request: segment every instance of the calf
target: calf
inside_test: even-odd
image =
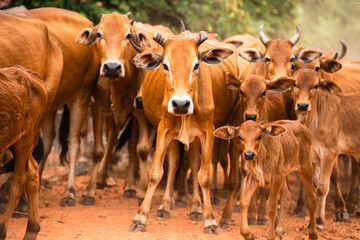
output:
[[[237,149],[245,160],[250,173],[249,178],[243,191],[240,198],[241,216],[241,233],[246,240],[254,239],[253,235],[250,231],[247,221],[247,212],[250,200],[252,195],[258,186],[264,187],[266,184],[270,184],[270,195],[267,212],[269,220],[267,234],[267,239],[280,239],[283,232],[283,224],[284,218],[290,204],[291,197],[289,191],[286,186],[285,176],[293,171],[297,172],[303,183],[305,191],[307,204],[310,212],[310,224],[309,239],[318,239],[315,225],[316,191],[313,185],[313,169],[311,161],[311,136],[304,126],[297,122],[291,121],[279,121],[271,123],[265,122],[257,123],[253,121],[246,121],[238,127],[224,126],[217,129],[214,133],[215,136],[226,140],[233,139],[240,144],[240,148]],[[274,229],[277,201],[280,189],[282,189],[280,196],[281,204],[279,221],[275,233]]]
[[[47,96],[45,83],[40,79],[39,75],[20,66],[8,68],[4,68],[0,70],[0,129],[2,129],[0,136],[0,152],[4,152],[9,147],[15,157],[15,162],[14,173],[11,179],[11,186],[9,190],[9,200],[5,212],[0,218],[0,239],[5,239],[8,223],[14,208],[25,187],[28,198],[28,203],[29,215],[27,228],[24,239],[36,239],[37,234],[40,230],[38,212],[38,191],[39,181],[38,164],[32,156],[31,152],[34,146],[34,141],[38,134],[38,126],[41,115],[46,106]]]
[[[325,221],[325,203],[329,188],[329,182],[333,167],[337,160],[338,154],[358,155],[360,152],[360,140],[359,138],[360,130],[358,126],[360,113],[360,93],[340,94],[341,89],[333,80],[322,80],[319,76],[317,71],[310,69],[300,69],[294,73],[295,85],[293,92],[295,112],[298,120],[308,127],[313,136],[313,160],[318,163],[320,168],[316,172],[319,202],[317,208],[317,220],[318,228],[322,229]],[[343,209],[337,209],[337,215],[343,216],[347,214],[345,206]]]

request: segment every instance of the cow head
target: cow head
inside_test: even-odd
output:
[[[334,82],[330,80],[321,80],[318,75],[317,71],[310,69],[301,69],[296,71],[294,75],[295,84],[294,85],[293,92],[295,112],[297,117],[300,122],[305,123],[308,112],[311,112],[316,106],[316,98],[319,91],[325,91],[331,93],[336,93],[341,92],[341,88]]]
[[[160,44],[164,50],[161,54],[151,51],[144,52],[136,56],[133,60],[136,65],[148,70],[155,69],[162,66],[165,77],[165,90],[164,103],[167,107],[167,111],[172,114],[178,116],[185,116],[193,113],[195,97],[198,84],[199,76],[203,70],[202,64],[206,63],[210,65],[216,64],[222,61],[232,54],[232,50],[225,48],[214,48],[199,52],[199,46],[207,39],[207,35],[203,31],[195,36],[186,31],[175,37],[169,39],[162,34],[158,32],[154,34],[154,40]]]
[[[308,62],[313,60],[321,56],[321,52],[309,49],[304,49],[295,55],[293,52],[293,47],[297,42],[299,40],[301,31],[298,25],[294,36],[289,40],[283,40],[279,39],[275,40],[269,40],[263,32],[263,24],[259,31],[259,36],[261,41],[265,47],[265,54],[254,48],[250,48],[239,51],[239,55],[245,59],[250,62],[264,62],[265,76],[272,81],[278,78],[283,77],[291,77],[292,71],[292,66],[295,61]]]
[[[134,51],[129,42],[131,35],[131,25],[128,18],[129,13],[124,15],[113,12],[115,13],[105,14],[101,17],[99,24],[93,27],[84,29],[79,32],[77,37],[74,43],[88,45],[95,43],[98,38],[98,49],[101,60],[100,76],[104,76],[111,80],[115,80],[125,77],[125,64],[132,55],[134,55]]]
[[[214,131],[214,135],[222,139],[227,140],[237,137],[241,145],[240,149],[242,156],[245,160],[256,160],[259,154],[260,144],[262,140],[263,135],[276,136],[286,131],[284,127],[278,124],[265,122],[257,123],[253,121],[246,121],[238,127],[228,126],[224,126],[219,128]]]
[[[294,80],[289,78],[279,78],[274,81],[265,80],[264,76],[256,75],[248,75],[241,81],[235,77],[232,73],[228,72],[226,75],[226,84],[227,88],[231,89],[235,88],[239,90],[241,97],[240,101],[244,107],[243,119],[246,121],[251,120],[255,121],[259,121],[260,112],[261,112],[264,105],[266,93],[268,90],[279,91],[283,91],[293,86],[294,84]]]

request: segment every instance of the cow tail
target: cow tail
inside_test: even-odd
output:
[[[38,143],[37,144],[33,150],[32,155],[38,164],[42,160],[44,152],[44,146],[43,141],[40,133],[38,140]]]
[[[70,128],[70,116],[69,109],[68,105],[64,105],[63,109],[63,113],[62,118],[60,123],[59,136],[59,140],[61,147],[61,151],[59,156],[61,165],[62,164],[63,166],[64,164],[69,162],[67,158],[68,146],[68,139]]]
[[[116,148],[115,151],[119,150],[123,147],[130,137],[131,136],[131,132],[133,124],[133,118],[131,118],[128,123],[125,127],[125,128],[121,134],[117,142]]]

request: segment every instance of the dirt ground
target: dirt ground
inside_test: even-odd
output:
[[[123,189],[125,173],[112,173],[113,187],[97,191],[96,202],[94,206],[84,206],[78,203],[73,207],[60,208],[59,203],[67,181],[67,168],[58,166],[55,157],[47,165],[43,176],[51,183],[40,188],[39,207],[41,230],[38,236],[38,240],[49,239],[155,239],[161,240],[169,239],[215,239],[220,240],[243,239],[240,233],[240,213],[234,213],[230,228],[222,231],[220,236],[211,236],[203,234],[203,222],[192,222],[189,218],[190,208],[177,208],[171,211],[171,218],[167,220],[155,218],[156,211],[160,204],[164,191],[158,188],[154,196],[152,210],[149,217],[146,232],[142,233],[129,233],[128,228],[138,209],[137,199],[128,199],[123,196]],[[360,239],[360,218],[352,217],[350,223],[335,222],[333,195],[332,191],[328,198],[326,217],[326,224],[323,232],[319,233],[320,239]],[[298,218],[289,214],[285,221],[283,239],[308,239],[308,231],[306,227],[308,223],[308,218]],[[8,239],[21,239],[26,229],[27,218],[16,219],[11,218],[8,230]],[[76,181],[76,202],[87,185],[88,176],[77,176]],[[251,230],[255,235],[256,239],[264,239],[265,226],[250,226]],[[226,200],[221,198],[220,205],[212,206],[218,224]],[[219,167],[218,175],[220,179],[218,186],[222,186],[223,178]],[[295,201],[290,208],[294,208]],[[187,202],[190,204],[190,195]]]

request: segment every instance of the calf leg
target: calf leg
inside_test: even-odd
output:
[[[291,194],[289,190],[288,181],[287,183],[287,178],[284,178],[282,184],[281,183],[280,202],[280,209],[279,220],[275,230],[276,236],[277,236],[281,239],[282,236],[284,231],[283,230],[283,226],[284,220],[287,214],[288,210],[290,206],[291,200]]]
[[[189,216],[192,221],[201,221],[203,218],[202,204],[201,201],[199,189],[199,181],[198,176],[200,161],[200,143],[198,139],[195,139],[193,143],[190,145],[190,149],[188,155],[190,163],[191,168],[192,186],[193,190],[193,194],[190,213],[190,216]]]
[[[156,217],[158,217],[166,219],[170,218],[170,211],[172,207],[172,203],[173,195],[174,184],[175,174],[178,168],[179,162],[179,146],[177,140],[172,140],[174,141],[171,141],[168,147],[168,153],[167,151],[168,161],[168,173],[166,187],[165,193],[160,206],[156,214]]]
[[[179,167],[180,167],[178,178],[179,184],[177,196],[175,204],[176,204],[176,207],[183,208],[185,208],[187,205],[188,184],[188,177],[189,163],[189,159],[188,152],[185,152],[183,158]]]
[[[346,205],[347,207],[348,212],[351,214],[355,212],[355,208],[357,203],[358,195],[359,180],[360,174],[360,162],[359,162],[354,158],[351,159],[352,167],[352,178],[350,191],[348,196]]]
[[[284,178],[281,176],[273,176],[270,186],[270,195],[268,204],[267,209],[268,222],[267,227],[267,239],[280,239],[281,235],[279,236],[275,236],[274,225],[275,227],[275,218],[277,211],[277,202],[282,183]],[[279,227],[281,229],[282,227],[283,226]]]
[[[331,180],[333,184],[335,191],[335,200],[336,216],[336,220],[339,221],[350,221],[348,212],[347,211],[345,204],[345,202],[342,196],[341,189],[340,191],[339,175],[338,160],[336,160],[334,164],[333,171],[332,170]]]
[[[266,225],[266,202],[269,196],[269,189],[266,187],[259,189],[261,190],[260,201],[258,208],[257,221],[257,225]]]
[[[298,198],[297,205],[296,209],[294,210],[294,214],[298,214],[296,215],[300,218],[302,218],[306,216],[305,209],[306,205],[305,204],[305,198],[304,191],[302,183],[300,185],[300,193]]]

